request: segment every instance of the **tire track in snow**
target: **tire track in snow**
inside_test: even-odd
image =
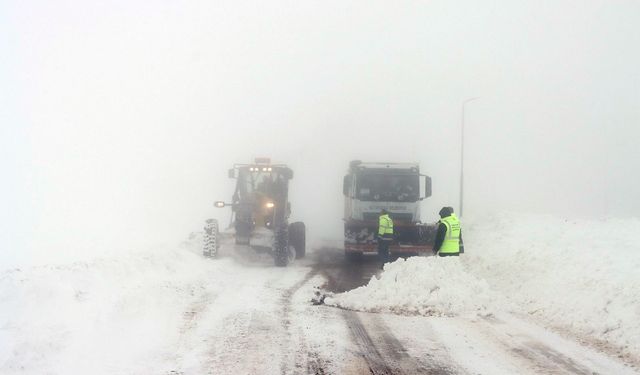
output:
[[[297,349],[293,359],[285,357],[281,364],[281,374],[291,373],[290,364],[292,361],[297,373],[305,372],[309,374],[325,374],[325,360],[320,357],[318,353],[309,349],[309,345],[304,338],[304,333],[300,327],[297,331]],[[306,284],[319,273],[319,269],[311,269],[303,278],[283,293],[280,299],[283,307],[282,314],[282,324],[286,334],[284,346],[284,350],[290,350],[292,347],[294,334],[291,330],[291,319],[293,307],[293,296]],[[302,365],[306,362],[306,366]]]
[[[211,292],[205,291],[196,301],[192,302],[186,310],[182,312],[183,320],[182,325],[179,330],[179,334],[175,351],[173,362],[177,364],[178,369],[171,370],[167,373],[170,375],[181,375],[184,373],[179,368],[183,358],[182,357],[183,353],[191,348],[191,344],[189,342],[191,332],[197,328],[201,315],[207,311],[212,302],[216,299],[216,295],[212,294]]]
[[[298,326],[296,319],[299,312],[294,310],[297,306],[294,299],[295,294],[316,275],[318,271],[299,268],[276,270],[281,272],[267,272],[269,279],[264,283],[242,286],[251,293],[237,292],[242,300],[233,302],[234,307],[230,309],[218,326],[223,329],[216,335],[210,338],[212,345],[206,352],[203,368],[208,373],[214,374],[223,369],[236,373],[301,374],[312,373],[325,374],[325,360],[317,353],[309,349],[302,328]]]
[[[385,361],[365,329],[356,312],[344,310],[343,316],[348,323],[353,339],[360,350],[362,356],[369,368],[371,374],[375,375],[392,374],[401,374],[400,372],[396,371],[387,365]]]
[[[594,372],[578,364],[572,359],[553,349],[539,342],[530,341],[516,347],[512,348],[512,352],[522,357],[535,363],[536,367],[544,372],[540,373],[556,374],[560,371],[571,374],[588,375],[593,375]]]
[[[484,318],[485,324],[477,325],[477,329],[503,347],[505,351],[514,354],[526,363],[538,374],[557,374],[561,373],[585,375],[595,375],[600,373],[579,363],[579,358],[575,359],[566,354],[554,349],[541,341],[536,339],[525,332],[517,329],[513,324],[508,324],[509,329],[508,333],[501,328],[507,323],[497,318]]]
[[[211,304],[215,300],[215,296],[211,292],[206,292],[202,294],[198,300],[191,304],[187,310],[183,312],[183,325],[180,329],[181,342],[188,332],[192,330],[197,326],[199,317]]]
[[[403,345],[393,334],[382,320],[374,313],[364,315],[355,311],[343,310],[343,315],[351,331],[353,338],[361,352],[362,356],[369,367],[370,373],[374,375],[388,375],[415,374],[438,375],[450,375],[459,373],[434,361],[426,363],[409,355]],[[367,325],[363,323],[361,316],[367,317]]]
[[[342,315],[350,330],[352,338],[358,349],[361,357],[366,363],[371,374],[454,374],[454,370],[444,367],[436,362],[425,363],[408,355],[406,350],[402,344],[388,328],[385,323],[374,314],[361,314],[355,311],[343,310]],[[379,271],[379,264],[375,258],[364,258],[360,264],[346,263],[339,251],[326,249],[318,257],[318,263],[313,267],[327,279],[326,288],[333,292],[341,292],[355,288],[365,284]],[[362,320],[361,316],[367,317],[366,325]]]

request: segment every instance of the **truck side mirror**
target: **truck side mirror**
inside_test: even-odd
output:
[[[427,198],[431,196],[432,194],[432,181],[430,176],[424,176],[425,178],[425,194],[424,198]]]
[[[235,169],[229,169],[228,172],[228,177],[231,178],[235,178]]]
[[[345,175],[343,181],[343,195],[349,197],[349,194],[352,183],[352,180],[351,175]]]
[[[293,170],[289,168],[285,168],[282,173],[285,178],[288,179],[293,179]]]

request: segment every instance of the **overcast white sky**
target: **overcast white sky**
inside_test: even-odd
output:
[[[213,216],[227,222],[229,212],[212,208],[213,200],[230,198],[233,186],[225,171],[235,162],[249,162],[256,155],[291,164],[296,174],[291,188],[294,217],[306,221],[313,238],[342,236],[342,178],[349,160],[418,161],[434,183],[434,196],[422,205],[428,218],[433,218],[441,205],[458,207],[459,145],[461,103],[469,97],[481,97],[467,105],[466,138],[466,215],[481,216],[491,211],[508,210],[587,216],[640,216],[640,155],[636,146],[640,138],[640,3],[636,1],[253,1],[0,1],[0,196],[1,250],[8,263],[63,254],[69,256],[145,246],[158,241],[176,242],[199,229],[204,218]]]

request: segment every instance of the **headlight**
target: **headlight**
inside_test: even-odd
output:
[[[267,208],[272,208],[276,205],[272,202],[267,202],[266,205]]]

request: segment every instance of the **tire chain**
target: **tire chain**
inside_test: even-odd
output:
[[[212,220],[206,224],[205,229],[204,235],[203,254],[205,256],[215,258],[218,252],[218,244],[217,240],[218,234],[218,224],[216,220]]]
[[[274,243],[274,258],[276,266],[283,267],[287,266],[288,262],[289,244],[289,237],[287,225],[281,225],[276,229]]]

